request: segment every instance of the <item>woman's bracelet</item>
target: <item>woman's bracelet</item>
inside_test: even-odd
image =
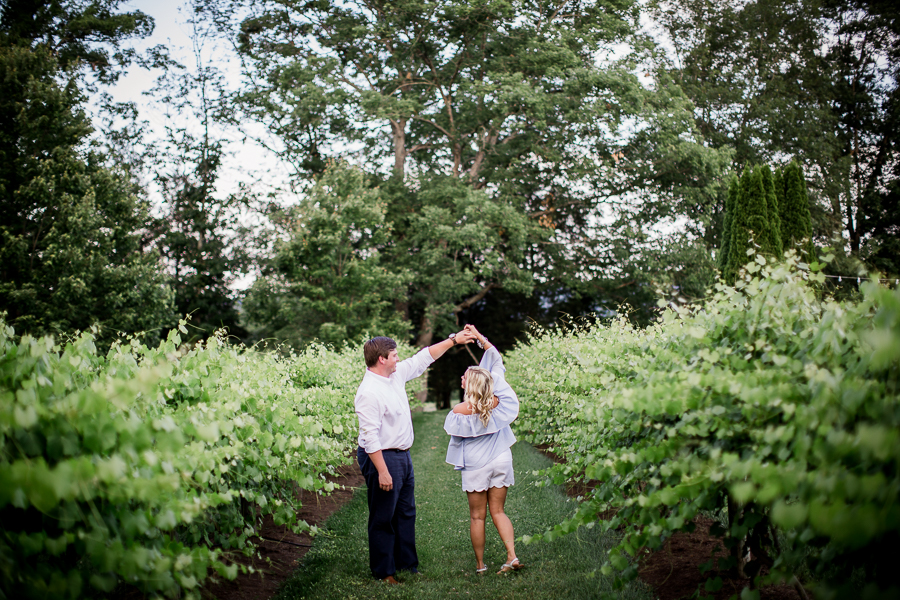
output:
[[[476,342],[477,346],[481,349],[485,349],[485,344],[489,343],[489,341],[487,337],[486,336],[482,336],[482,337],[484,341],[483,342],[479,339],[476,338]]]

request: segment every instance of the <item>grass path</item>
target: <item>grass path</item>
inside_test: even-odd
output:
[[[474,574],[475,563],[468,533],[468,510],[465,496],[460,487],[460,475],[444,462],[448,439],[442,427],[446,412],[414,414],[416,438],[412,454],[416,477],[417,539],[421,576],[398,575],[403,585],[392,586],[376,581],[369,575],[366,526],[367,510],[364,489],[358,490],[352,501],[331,517],[293,578],[287,581],[278,596],[278,600],[391,598],[417,600],[435,600],[447,598],[536,599],[562,600],[596,598],[604,592],[612,592],[609,582],[594,572],[602,562],[604,553],[612,543],[611,535],[585,529],[550,543],[517,544],[517,553],[526,568],[516,573],[505,575],[495,574],[506,557],[494,526],[488,517],[485,560],[490,569],[487,574]],[[549,460],[529,445],[519,442],[512,449],[517,484],[510,489],[506,510],[513,523],[517,537],[540,532],[564,518],[576,508],[559,487],[539,488],[534,486],[532,471],[550,466]],[[639,582],[625,589],[614,591],[615,597],[625,600],[649,600],[654,596]]]

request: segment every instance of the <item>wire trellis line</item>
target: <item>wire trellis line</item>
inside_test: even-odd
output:
[[[842,282],[844,278],[851,280],[855,278],[858,285],[864,277],[860,276],[852,276],[834,275],[822,274],[823,277],[838,279],[838,282]],[[890,278],[879,278],[878,281],[880,283],[884,282],[889,283],[893,282],[896,285],[900,285],[900,279]],[[870,278],[864,278],[867,280]]]

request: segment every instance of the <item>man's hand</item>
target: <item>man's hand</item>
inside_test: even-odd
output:
[[[389,472],[385,469],[384,471],[379,471],[379,486],[381,490],[387,491],[391,491],[393,486],[392,478]]]
[[[378,473],[378,482],[379,488],[385,491],[391,491],[393,486],[392,477],[384,460],[382,449],[368,454],[369,458],[375,467]]]

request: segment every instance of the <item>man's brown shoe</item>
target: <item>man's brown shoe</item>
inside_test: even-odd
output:
[[[389,584],[397,584],[401,583],[392,575],[390,575],[380,580]]]

